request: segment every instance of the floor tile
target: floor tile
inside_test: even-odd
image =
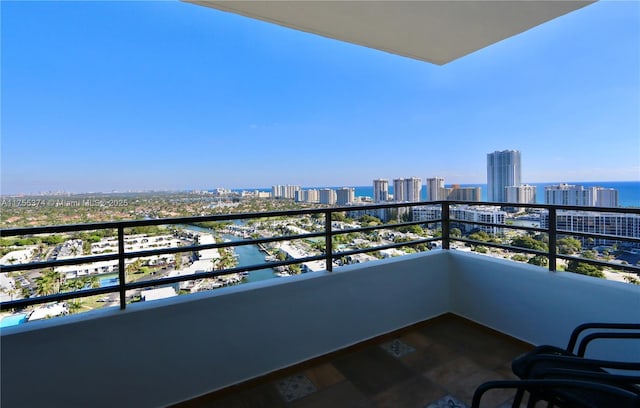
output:
[[[405,355],[410,353],[415,352],[416,349],[399,339],[395,339],[391,341],[381,344],[380,347],[394,357],[399,358]]]
[[[388,388],[397,383],[407,379],[413,375],[412,371],[386,352],[378,347],[371,347],[338,359],[333,362],[334,366],[344,375],[347,380],[351,382],[361,391],[367,396],[372,396]]]
[[[314,365],[305,365],[298,374],[291,376],[291,371],[274,381],[272,375],[260,385],[247,388],[223,397],[199,398],[182,404],[179,408],[272,408],[343,408],[425,408],[438,401],[448,404],[457,402],[443,397],[448,396],[468,406],[478,385],[486,381],[502,379],[516,379],[511,370],[511,360],[518,355],[529,350],[529,346],[455,316],[445,316],[403,332],[395,340],[384,339],[331,360],[327,359]],[[482,407],[506,407],[514,393],[510,390],[495,390],[484,395]]]
[[[280,394],[287,403],[304,397],[317,391],[317,389],[313,383],[303,374],[299,374],[284,378],[275,382],[275,386]]]
[[[450,395],[446,395],[446,396],[427,405],[425,408],[468,408],[468,405],[454,397]]]
[[[339,382],[344,381],[345,377],[330,363],[323,363],[304,371],[304,373],[313,383],[319,390],[321,390]]]
[[[423,407],[428,403],[446,394],[445,390],[425,378],[421,376],[416,376],[395,385],[371,398],[371,405],[376,408],[392,408],[405,407],[410,408],[414,407],[419,408]]]
[[[458,356],[450,361],[440,365],[425,372],[424,375],[428,378],[437,383],[445,386],[448,388],[452,385],[459,383],[461,379],[467,377],[481,369],[481,367],[466,357],[462,356]]]
[[[353,407],[364,408],[369,406],[365,396],[352,384],[346,381],[342,381],[310,395],[290,403],[289,407],[294,408],[302,408]]]
[[[417,331],[412,331],[407,333],[400,337],[401,341],[402,340],[411,346],[417,349],[428,347],[432,342],[426,337],[421,333]]]
[[[459,356],[459,353],[445,345],[434,343],[425,348],[417,349],[416,352],[405,355],[401,359],[405,365],[406,365],[416,372],[421,373],[439,366],[454,359]]]
[[[205,408],[284,408],[285,405],[277,390],[270,384],[262,384],[262,385],[246,390],[218,399],[212,400],[202,404],[201,407]]]

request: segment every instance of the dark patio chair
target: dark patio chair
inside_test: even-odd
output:
[[[529,352],[522,355],[516,358],[512,361],[512,370],[515,375],[522,379],[529,378],[528,370],[530,370],[532,362],[540,355],[584,357],[588,346],[593,340],[602,339],[640,339],[640,324],[630,323],[587,323],[578,326],[573,331],[570,337],[568,345],[565,349],[559,347],[547,345],[538,346]],[[579,342],[577,340],[582,336]]]
[[[478,402],[484,392],[491,388],[512,388],[517,391],[513,401],[513,407],[519,407],[526,391],[529,393],[528,407],[534,407],[539,400],[547,401],[549,406],[572,407],[600,407],[604,408],[622,406],[640,407],[640,389],[637,384],[640,383],[640,362],[626,362],[602,360],[585,358],[587,348],[592,341],[600,339],[640,339],[640,324],[630,323],[588,323],[578,326],[573,330],[566,348],[547,345],[540,346],[514,359],[512,363],[512,371],[521,379],[509,382],[491,382],[478,387]],[[629,358],[640,361],[640,345],[639,354]]]
[[[605,383],[590,380],[564,379],[509,380],[501,381],[491,381],[480,385],[475,391],[472,402],[472,408],[481,408],[481,399],[486,392],[493,389],[505,389],[509,388],[516,389],[518,393],[530,392],[536,395],[543,395],[547,397],[548,407],[577,408],[640,408],[640,394]],[[538,400],[529,399],[529,406],[533,408]],[[515,408],[520,406],[520,402],[514,401],[511,407]]]

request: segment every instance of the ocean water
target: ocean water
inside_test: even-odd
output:
[[[620,182],[613,181],[609,182],[557,182],[527,183],[536,187],[536,204],[544,204],[544,187],[563,183],[577,185],[581,185],[585,187],[599,186],[605,188],[613,188],[619,191],[619,205],[622,207],[640,207],[640,181],[622,181]],[[368,186],[347,186],[355,188],[355,197],[373,197],[373,185]],[[460,184],[460,187],[481,187],[481,201],[487,201],[487,184]],[[303,189],[340,188],[345,186],[310,186],[308,187],[303,187]],[[426,186],[423,185],[422,192],[422,200],[426,202]],[[258,191],[271,191],[271,188],[259,188]],[[393,186],[389,185],[389,193],[393,195]],[[452,187],[448,183],[445,187]]]

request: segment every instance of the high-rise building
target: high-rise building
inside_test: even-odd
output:
[[[475,206],[471,207],[464,205],[455,205],[450,208],[450,216],[457,220],[495,224],[505,224],[506,216],[506,212],[495,206]],[[420,206],[411,208],[412,214],[413,221],[425,221],[442,218],[442,208],[439,206]],[[503,233],[503,228],[496,226],[453,222],[452,225],[464,232],[470,232],[477,229],[488,233],[497,234]]]
[[[444,177],[435,177],[433,178],[427,178],[426,180],[427,196],[427,200],[432,201],[444,200],[446,197],[445,192],[444,181]]]
[[[564,184],[545,186],[545,204],[561,205],[584,206],[613,207],[618,207],[618,191],[610,188],[594,187],[587,187],[576,185]]]
[[[406,195],[405,190],[405,180],[404,178],[400,178],[398,179],[394,179],[393,182],[393,190],[394,188],[393,197],[394,201],[406,201],[405,196]]]
[[[373,198],[374,202],[383,202],[388,201],[389,197],[389,187],[388,180],[384,179],[377,179],[373,181]]]
[[[640,214],[626,214],[582,211],[565,210],[557,212],[556,219],[557,229],[590,234],[597,234],[626,237],[640,238]],[[595,241],[588,237],[584,237],[579,235],[575,237],[581,241],[584,248],[590,248],[599,245],[613,245],[619,243],[615,238],[611,238],[595,237]],[[550,224],[549,214],[546,212],[541,212],[540,224],[541,228],[549,228]],[[640,243],[629,243],[630,247],[640,248]]]
[[[350,187],[344,187],[336,190],[336,205],[346,205],[355,201],[355,189]]]
[[[403,202],[416,202],[420,201],[421,197],[421,190],[422,188],[421,179],[417,177],[412,177],[410,178],[401,178],[393,180],[394,192],[394,201]]]
[[[619,199],[618,190],[612,188],[608,188],[596,187],[597,189],[596,205],[600,207],[619,207]]]
[[[297,191],[301,190],[301,186],[291,185],[273,185],[272,188],[272,198],[276,198],[295,199]]]
[[[405,179],[406,201],[413,202],[417,202],[421,201],[422,182],[421,178],[417,177],[410,177],[412,178]]]
[[[499,202],[505,202],[506,198],[505,187],[512,186],[519,186],[521,183],[521,156],[519,151],[515,150],[505,150],[503,151],[497,151],[487,154],[487,182],[488,192],[487,197],[488,201]]]
[[[461,187],[458,185],[454,185],[450,188],[444,189],[445,193],[446,200],[463,201],[481,201],[481,187]]]
[[[537,187],[525,184],[524,185],[514,186],[509,186],[505,187],[505,201],[511,203],[523,203],[536,204],[536,188]]]
[[[324,189],[320,189],[319,192],[319,200],[320,204],[327,204],[332,205],[336,203],[336,191],[332,189],[326,188]]]
[[[300,190],[296,192],[296,196],[295,200],[298,202],[302,202],[315,203],[319,202],[319,193],[317,189],[309,189],[307,190]]]

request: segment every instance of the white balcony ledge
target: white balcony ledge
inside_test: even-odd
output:
[[[294,277],[241,285],[193,295],[131,305],[125,310],[113,309],[31,323],[2,330],[1,406],[6,407],[140,406],[145,407],[164,406],[196,397],[363,341],[448,312],[456,314],[530,343],[565,345],[572,327],[587,321],[637,322],[640,318],[640,287],[562,272],[550,272],[543,268],[456,251],[434,251],[345,267],[333,272],[316,272]],[[640,349],[602,349],[595,351],[604,357],[640,360]]]

